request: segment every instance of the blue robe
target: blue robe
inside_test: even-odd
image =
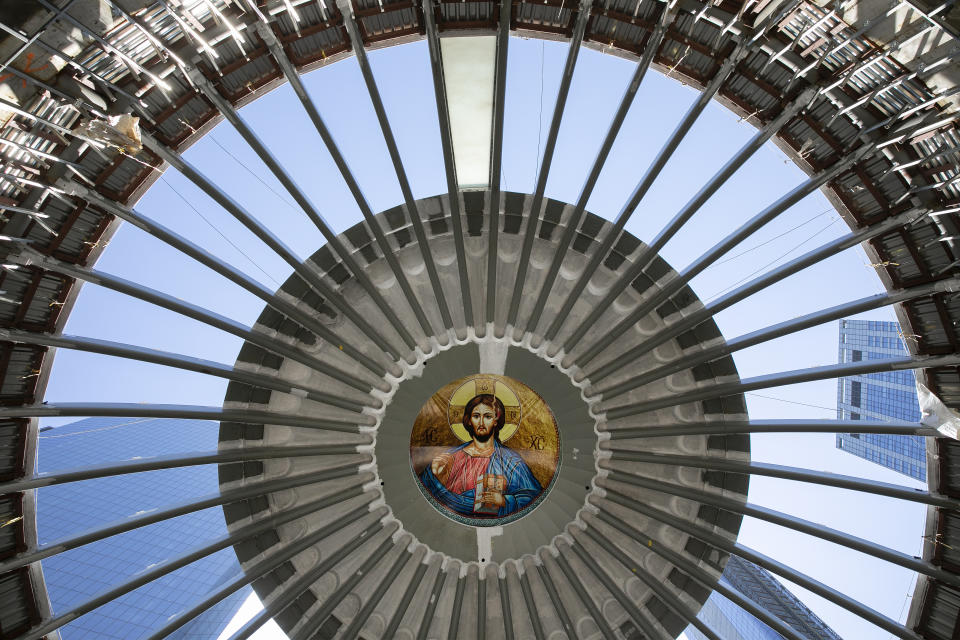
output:
[[[540,495],[542,487],[519,454],[494,440],[495,450],[485,473],[505,476],[507,485],[504,493],[505,505],[499,509],[495,517],[502,517],[524,508]],[[478,514],[474,512],[475,490],[471,489],[461,494],[451,492],[433,474],[431,465],[428,465],[420,475],[421,482],[440,503],[460,514],[476,517],[491,517],[492,514]],[[473,443],[469,442],[449,450],[445,453],[454,454]]]

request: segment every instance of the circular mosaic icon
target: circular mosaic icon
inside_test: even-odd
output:
[[[434,393],[422,407],[414,422],[410,442],[411,466],[421,492],[436,509],[453,520],[475,526],[494,526],[514,521],[532,511],[546,496],[556,479],[560,463],[560,437],[555,418],[544,400],[528,386],[505,376],[489,374],[477,374],[453,381]]]

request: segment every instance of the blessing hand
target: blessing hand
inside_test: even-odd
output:
[[[447,453],[443,453],[434,458],[431,465],[431,470],[433,474],[441,483],[445,483],[453,458],[453,456]]]

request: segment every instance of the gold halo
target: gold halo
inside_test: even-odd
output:
[[[463,412],[467,403],[475,396],[485,394],[492,394],[501,401],[505,410],[505,423],[499,434],[500,443],[507,441],[518,430],[521,419],[521,405],[518,395],[507,385],[501,381],[486,377],[478,377],[467,381],[459,387],[450,397],[448,414],[449,424],[452,431],[461,442],[468,442],[472,439],[463,423]]]

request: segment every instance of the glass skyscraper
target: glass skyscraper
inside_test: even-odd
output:
[[[917,422],[921,419],[913,371],[890,372],[838,378],[837,391],[837,418],[843,420],[891,420]],[[925,438],[918,436],[837,433],[836,447],[925,483],[926,476]],[[840,320],[838,362],[845,363],[909,355],[900,336],[899,324],[894,322],[855,320]]]
[[[841,640],[838,635],[766,570],[748,561],[735,556],[730,556],[721,578],[721,582],[739,591],[756,602],[807,638],[822,640]],[[782,640],[782,636],[771,628],[718,593],[713,592],[697,616],[724,640]],[[694,627],[690,626],[684,631],[689,640],[707,640],[706,636]]]
[[[148,567],[180,555],[227,533],[222,508],[215,507],[144,527],[47,558],[42,565],[54,614],[59,615],[130,579]],[[63,484],[38,489],[37,512],[39,542],[46,545],[141,513],[220,492],[216,465],[201,465]],[[93,418],[43,431],[39,435],[38,470],[43,473],[126,460],[141,456],[156,456],[216,451],[219,425],[214,422],[191,420],[110,418]],[[161,627],[171,617],[191,607],[218,586],[242,572],[234,551],[228,547],[113,601],[67,624],[60,632],[63,640],[136,640]],[[172,639],[215,640],[253,590],[246,586],[168,637]]]

